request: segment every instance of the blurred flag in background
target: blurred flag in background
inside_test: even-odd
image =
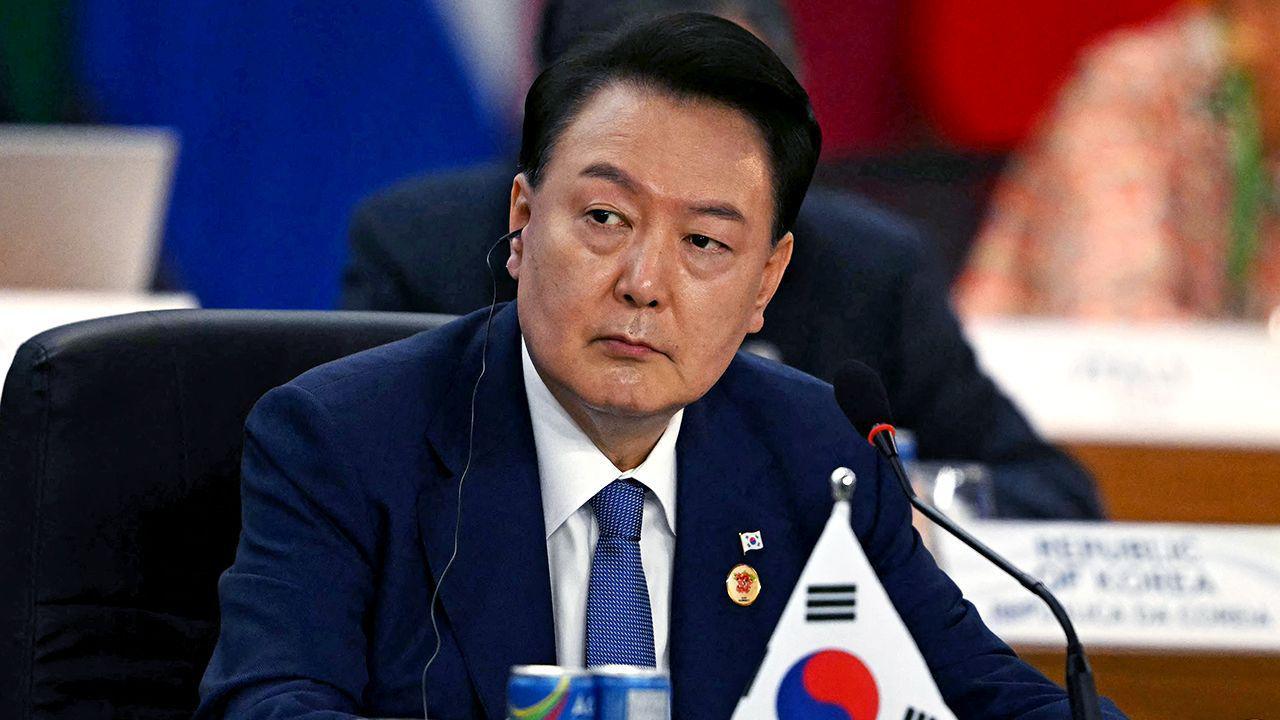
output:
[[[69,63],[85,118],[91,122],[171,126],[180,133],[181,149],[165,237],[166,260],[177,279],[211,307],[329,308],[335,305],[345,252],[345,229],[350,208],[363,196],[405,175],[495,158],[505,148],[507,109],[498,105],[526,55],[514,32],[521,19],[516,0],[469,2],[398,0],[389,2],[210,0],[176,3],[165,0],[77,0],[61,10],[71,49]]]
[[[530,46],[543,0],[188,0],[0,0],[0,120],[162,125],[176,129],[182,141],[161,263],[168,281],[196,294],[204,306],[329,308],[337,301],[349,212],[358,199],[406,175],[515,156],[518,102],[532,73]],[[1002,154],[1016,147],[1072,68],[1079,48],[1115,28],[1156,16],[1176,0],[789,0],[807,82],[824,133],[824,158],[830,166],[852,161],[851,170],[833,176],[915,218],[940,238],[955,228],[956,258],[963,258],[970,226],[976,226],[991,168],[980,163],[976,181],[953,167],[948,154]],[[959,207],[960,221],[944,212],[938,223],[919,208]]]

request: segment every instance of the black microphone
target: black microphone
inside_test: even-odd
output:
[[[862,362],[850,361],[835,375],[834,390],[837,402],[858,433],[866,438],[889,462],[903,491],[913,506],[932,521],[1005,572],[1046,603],[1063,630],[1067,640],[1066,669],[1067,690],[1073,720],[1101,720],[1102,716],[1092,671],[1082,645],[1067,613],[1060,603],[1042,582],[1024,572],[963,529],[947,516],[917,496],[908,478],[898,454],[888,399],[882,383],[874,371]]]

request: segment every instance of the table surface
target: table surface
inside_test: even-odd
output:
[[[1131,718],[1138,720],[1237,720],[1280,717],[1280,655],[1261,655],[1206,653],[1144,653],[1113,650],[1098,650],[1088,652],[1099,692],[1113,700]],[[1064,682],[1064,654],[1039,650],[1020,650],[1021,656],[1057,682]]]
[[[1067,446],[1068,450],[1094,474],[1110,516],[1115,520],[1208,523],[1280,524],[1280,449],[1242,449],[1172,446],[1075,444]]]

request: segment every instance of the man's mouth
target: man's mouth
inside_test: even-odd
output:
[[[636,338],[621,334],[612,334],[598,338],[598,342],[602,343],[607,353],[621,357],[634,358],[641,358],[663,353],[659,350],[640,338]]]

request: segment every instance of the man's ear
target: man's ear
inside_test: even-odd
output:
[[[748,334],[758,332],[764,325],[764,311],[774,295],[779,285],[792,256],[794,242],[792,233],[788,232],[775,244],[763,270],[760,287],[754,302],[753,313],[749,323]]]
[[[527,178],[523,172],[514,177],[511,193],[509,209],[509,231],[513,232],[526,228],[531,217],[531,188]],[[523,258],[523,251],[524,231],[511,239],[509,256],[506,265],[508,272],[512,278],[518,280]]]

